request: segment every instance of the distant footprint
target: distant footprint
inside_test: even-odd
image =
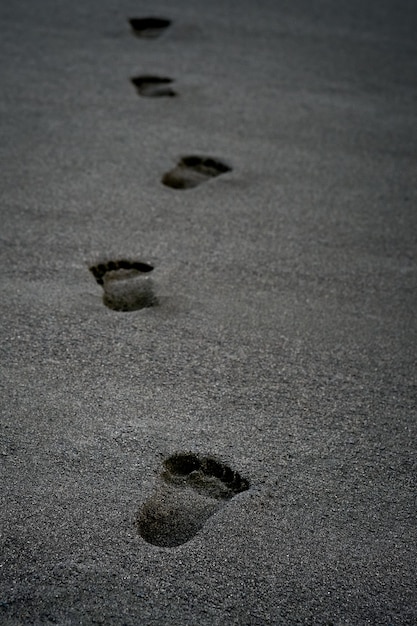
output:
[[[135,87],[139,95],[146,97],[172,97],[177,95],[175,91],[169,85],[174,82],[170,78],[145,75],[131,78],[130,80]]]
[[[212,515],[229,500],[239,493],[249,489],[249,482],[232,469],[211,457],[202,457],[190,452],[175,454],[165,460],[160,484],[156,492],[143,505],[138,516],[138,530],[143,539],[151,544],[163,547],[172,547],[180,545],[191,539],[204,525],[208,519]]]
[[[150,17],[146,18],[129,18],[128,20],[134,34],[139,37],[144,38],[157,38],[172,24],[171,20],[163,18]]]
[[[178,163],[175,168],[166,173],[161,180],[163,184],[175,189],[189,189],[197,186],[209,179],[233,170],[229,166],[211,157],[195,156],[184,156]]]
[[[134,311],[147,307],[154,306],[157,302],[153,292],[152,283],[147,274],[153,270],[152,266],[142,262],[136,261],[123,260],[111,261],[94,265],[89,268],[96,280],[98,284],[102,286],[104,290],[103,299],[104,304],[109,308],[118,311]]]

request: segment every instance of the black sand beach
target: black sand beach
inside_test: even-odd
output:
[[[412,625],[417,623],[416,521],[417,5],[410,0],[232,1],[70,2],[17,0],[0,6],[1,306],[1,511],[0,625],[13,626],[30,624],[89,625]]]

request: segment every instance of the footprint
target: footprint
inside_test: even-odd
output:
[[[158,38],[163,32],[163,31],[171,25],[171,20],[163,18],[149,17],[147,18],[129,18],[128,20],[135,35],[142,38]]]
[[[162,179],[163,184],[175,189],[189,189],[197,186],[209,179],[215,177],[232,170],[232,168],[225,164],[210,157],[194,156],[185,156],[179,161],[176,167],[165,174]]]
[[[171,78],[144,75],[146,76],[138,76],[130,79],[132,83],[136,88],[137,92],[142,96],[147,97],[172,97],[177,95],[175,91],[169,86],[173,81]]]
[[[146,275],[153,270],[152,266],[142,262],[136,261],[131,261],[123,260],[111,261],[91,266],[89,269],[94,276],[98,284],[102,286],[104,290],[103,299],[104,304],[109,308],[118,311],[134,311],[157,304],[157,300],[153,292],[152,280]]]
[[[143,504],[137,519],[139,533],[148,543],[163,547],[172,547],[180,545],[194,537],[212,515],[229,500],[239,493],[249,489],[249,482],[232,469],[211,457],[203,457],[190,452],[175,454],[165,460],[160,484],[156,492]]]

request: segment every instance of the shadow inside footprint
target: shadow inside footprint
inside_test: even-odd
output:
[[[169,86],[173,81],[172,79],[164,77],[150,76],[138,76],[130,79],[132,83],[135,87],[139,95],[146,97],[172,97],[177,95],[175,91]]]
[[[212,515],[227,501],[249,488],[249,482],[229,467],[210,457],[201,457],[190,452],[176,454],[165,460],[159,488],[143,505],[139,513],[137,522],[139,533],[148,543],[163,547],[172,547],[180,545],[191,539],[204,525],[208,519]]]
[[[172,24],[171,20],[163,18],[150,17],[146,18],[129,18],[128,20],[134,34],[139,37],[144,38],[157,38]]]
[[[225,164],[210,157],[194,156],[187,156],[182,158],[175,167],[164,175],[162,179],[163,184],[175,189],[189,189],[197,186],[209,179],[231,171],[232,168]]]
[[[123,260],[111,261],[94,265],[89,268],[96,280],[104,289],[103,300],[104,304],[110,309],[118,311],[133,311],[152,306],[158,303],[153,292],[152,280],[146,275],[153,270],[152,266],[139,261],[130,261],[122,259]]]

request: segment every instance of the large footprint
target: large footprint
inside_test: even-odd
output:
[[[143,76],[137,76],[130,79],[132,83],[135,87],[139,95],[146,97],[172,97],[177,95],[170,85],[173,83],[173,80],[167,77],[161,77],[149,75],[145,75]]]
[[[164,18],[149,17],[147,18],[129,18],[129,22],[133,32],[136,36],[144,38],[158,38],[171,24],[171,20]]]
[[[209,179],[231,171],[231,167],[222,162],[210,157],[198,156],[193,155],[181,158],[176,167],[165,174],[162,179],[163,184],[175,189],[189,189],[197,186]]]
[[[153,290],[152,282],[147,275],[154,269],[151,265],[138,261],[123,260],[111,261],[104,263],[100,263],[89,268],[96,280],[104,289],[103,302],[108,308],[119,311],[133,311],[152,306],[157,303]]]
[[[204,525],[210,516],[237,494],[249,489],[249,482],[229,467],[210,457],[202,457],[190,452],[174,454],[164,461],[164,469],[161,475],[161,482],[156,491],[143,505],[138,516],[138,529],[140,534],[148,543],[163,547],[172,547],[180,545],[191,539]]]

